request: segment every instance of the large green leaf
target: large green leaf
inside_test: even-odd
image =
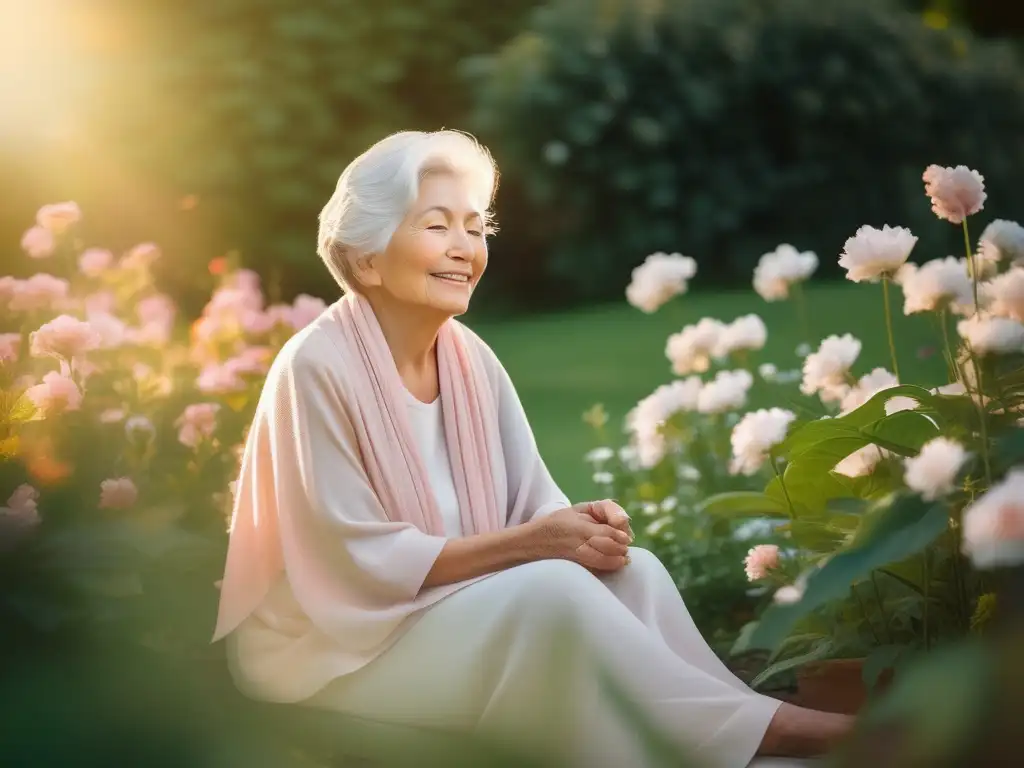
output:
[[[926,502],[916,495],[908,495],[899,498],[889,506],[878,510],[869,523],[860,529],[853,545],[835,555],[823,566],[809,575],[802,599],[796,603],[771,606],[764,614],[750,640],[752,646],[773,649],[791,632],[794,625],[802,616],[832,600],[844,597],[854,582],[869,575],[872,570],[904,559],[921,551],[948,528],[948,512],[942,504]]]
[[[830,640],[825,639],[811,647],[808,651],[771,664],[751,681],[750,687],[756,689],[767,680],[780,673],[803,665],[809,662],[826,658],[832,652],[832,644]]]
[[[775,498],[764,493],[743,491],[735,491],[717,494],[696,505],[695,510],[698,514],[704,514],[729,518],[750,518],[765,517],[788,518],[789,514],[785,502],[781,503]]]

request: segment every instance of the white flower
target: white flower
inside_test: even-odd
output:
[[[610,460],[614,455],[614,451],[609,447],[605,446],[601,446],[591,450],[586,454],[585,459],[588,463],[598,464],[599,465],[606,461]]]
[[[994,263],[1004,260],[1012,262],[1024,262],[1024,227],[1014,221],[996,219],[989,224],[983,232],[980,238],[977,254],[983,261]]]
[[[904,480],[910,489],[922,495],[925,500],[934,500],[949,493],[953,490],[957,474],[967,459],[969,455],[959,443],[944,437],[937,437],[923,445],[918,455],[904,460],[905,470]]]
[[[773,601],[778,604],[791,604],[799,602],[802,598],[805,592],[808,578],[808,573],[805,572],[798,577],[792,585],[783,586],[776,591],[773,596]]]
[[[980,355],[995,353],[1024,352],[1024,323],[1008,318],[976,315],[972,317],[958,322],[957,329],[960,336],[967,341],[971,348]]]
[[[752,582],[766,577],[770,571],[778,568],[780,560],[778,545],[761,544],[753,547],[748,551],[744,561],[745,572],[748,580]]]
[[[688,282],[696,273],[697,265],[695,260],[677,253],[669,254],[658,252],[648,256],[642,264],[631,271],[632,279],[626,290],[627,302],[647,313],[652,313],[673,297],[685,293],[688,288]]]
[[[626,416],[626,428],[632,435],[637,459],[641,467],[648,468],[655,466],[663,458],[666,446],[661,428],[665,421],[678,411],[687,411],[696,409],[697,400],[702,384],[699,376],[693,376],[658,387],[653,393],[641,400]],[[628,464],[629,460],[622,458]]]
[[[664,529],[672,523],[673,518],[668,515],[655,519],[645,527],[645,532],[648,536],[655,537]]]
[[[885,403],[884,407],[887,415],[891,415],[898,412],[917,409],[918,405],[918,401],[911,397],[903,396],[896,396],[888,399]]]
[[[832,335],[822,341],[817,351],[808,355],[804,360],[801,392],[806,395],[819,394],[823,402],[831,402],[839,400],[846,394],[849,388],[847,381],[850,369],[861,351],[861,342],[850,334],[841,336]]]
[[[839,265],[847,269],[847,279],[856,282],[868,281],[875,282],[885,276],[892,276],[907,260],[910,253],[917,241],[917,237],[906,228],[884,225],[882,230],[866,225],[859,228],[854,236],[846,241],[843,252],[839,259]]]
[[[899,382],[895,376],[884,368],[878,367],[861,377],[855,386],[850,389],[843,397],[840,404],[840,408],[843,413],[853,411],[879,392],[892,387],[898,386]]]
[[[703,318],[697,324],[685,326],[680,332],[671,335],[666,344],[665,352],[672,365],[672,371],[678,375],[685,375],[692,372],[706,372],[710,366],[710,361],[717,347],[724,326],[720,321],[710,318]]]
[[[905,296],[904,311],[906,315],[928,311],[937,311],[953,304],[954,310],[965,314],[973,310],[973,288],[965,259],[948,257],[929,261],[919,267],[909,262],[897,271],[896,280],[902,287]]]
[[[872,444],[869,444],[851,454],[842,460],[834,467],[833,471],[838,474],[853,478],[864,476],[872,473],[879,462],[890,453]]]
[[[747,413],[731,432],[732,458],[730,466],[730,474],[753,475],[759,470],[768,456],[768,452],[785,438],[789,425],[795,418],[795,413],[776,407]]]
[[[1024,563],[1024,469],[1018,468],[1010,471],[1002,482],[995,485],[965,510],[963,518],[963,552],[972,559],[975,566],[983,569],[1006,565],[1010,566]]]
[[[701,413],[720,413],[724,411],[742,408],[746,403],[747,393],[753,382],[753,376],[743,368],[731,371],[719,371],[713,380],[702,387],[699,392],[697,402],[697,410]]]
[[[766,381],[770,381],[776,377],[778,370],[774,364],[768,363],[763,363],[758,368],[758,373],[760,377]]]
[[[722,327],[714,353],[715,358],[725,357],[736,351],[763,349],[767,339],[767,329],[761,318],[755,314],[747,314]]]
[[[614,483],[614,476],[612,473],[605,471],[599,471],[592,474],[592,479],[595,484],[602,485],[608,485]]]
[[[1024,267],[1015,267],[979,286],[986,298],[988,311],[997,316],[1024,322]]]
[[[790,244],[781,244],[772,252],[762,255],[754,271],[753,286],[756,292],[766,301],[774,301],[788,298],[790,289],[793,284],[806,280],[818,267],[818,258],[813,251],[800,252]]]
[[[926,185],[926,193],[931,199],[933,212],[940,218],[955,224],[961,224],[966,217],[981,210],[987,196],[984,190],[984,179],[978,172],[961,165],[954,168],[947,168],[932,164],[923,173],[923,179]]]

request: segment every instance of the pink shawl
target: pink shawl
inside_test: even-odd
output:
[[[349,293],[285,345],[269,372],[249,434],[238,479],[214,642],[229,634],[260,608],[283,574],[303,617],[300,625],[277,616],[264,620],[280,637],[288,635],[288,653],[296,653],[293,640],[302,635],[306,654],[311,633],[321,650],[330,648],[330,675],[344,674],[368,662],[393,640],[404,619],[471,581],[422,589],[422,583],[445,543],[440,514],[407,417],[404,387],[374,312],[366,299]],[[541,460],[520,403],[504,368],[482,340],[462,324],[452,319],[442,326],[437,343],[443,422],[465,535],[495,531],[569,504]]]

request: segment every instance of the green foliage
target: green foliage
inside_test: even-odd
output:
[[[997,216],[1024,203],[1015,169],[1024,162],[1024,77],[1013,53],[976,40],[961,29],[927,29],[919,16],[880,2],[796,0],[688,0],[666,4],[594,0],[554,0],[535,14],[531,25],[496,54],[473,63],[478,85],[473,127],[492,145],[505,169],[504,227],[494,246],[493,272],[537,301],[619,297],[632,268],[653,250],[681,251],[698,259],[703,279],[745,284],[758,257],[783,242],[834,255],[861,224],[900,224],[917,232],[932,215],[920,196],[922,171],[929,163],[967,164],[983,172]],[[957,245],[955,228],[931,228],[921,235],[918,252],[945,254]],[[836,274],[834,261],[823,257],[823,276]]]

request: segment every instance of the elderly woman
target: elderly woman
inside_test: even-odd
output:
[[[487,345],[454,317],[464,314],[486,267],[496,169],[488,152],[464,133],[399,132],[375,144],[346,168],[320,218],[319,253],[345,295],[284,346],[268,375],[247,442],[237,488],[215,640],[227,637],[232,674],[239,688],[254,699],[304,704],[380,721],[470,730],[560,757],[563,764],[593,768],[649,765],[638,737],[629,727],[602,676],[633,700],[649,721],[708,766],[742,768],[758,755],[808,755],[823,751],[849,728],[848,718],[798,708],[753,692],[727,670],[703,640],[666,569],[648,551],[633,547],[627,514],[610,500],[571,504],[548,474],[510,377]],[[571,631],[572,652],[558,656],[560,628]]]

